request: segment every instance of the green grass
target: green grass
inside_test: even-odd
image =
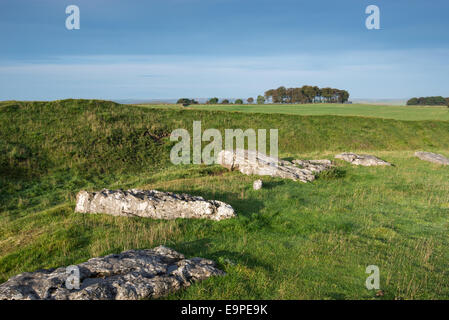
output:
[[[449,121],[449,108],[446,106],[397,106],[379,105],[357,104],[306,104],[302,105],[296,104],[291,104],[277,105],[268,104],[264,105],[192,105],[187,108],[198,110],[214,110],[243,112],[260,113],[277,113],[297,115],[328,115],[351,116],[357,116],[383,118],[390,119],[414,121],[421,120],[440,120]],[[181,108],[177,106],[156,105],[142,105],[153,108]]]
[[[0,283],[20,272],[79,263],[93,257],[130,249],[148,248],[165,244],[191,257],[199,256],[215,260],[227,273],[226,277],[212,278],[168,297],[177,299],[372,299],[376,293],[365,288],[365,266],[379,265],[384,299],[449,299],[449,238],[449,168],[424,162],[414,157],[413,152],[419,149],[434,151],[449,156],[449,121],[405,121],[352,117],[247,114],[196,110],[140,108],[106,102],[69,100],[53,102],[0,102]],[[340,161],[337,173],[320,176],[315,182],[307,184],[273,178],[263,178],[265,187],[258,191],[251,190],[254,178],[213,166],[195,165],[173,166],[168,161],[171,144],[167,137],[156,138],[182,126],[191,130],[193,120],[201,120],[204,128],[279,128],[279,148],[282,157],[313,158],[329,158],[341,151],[368,152],[394,163],[394,167],[356,167]],[[227,202],[237,210],[238,218],[218,222],[203,220],[160,221],[147,219],[77,214],[73,212],[75,195],[81,189],[97,190],[104,187],[115,188],[140,187],[187,193]]]

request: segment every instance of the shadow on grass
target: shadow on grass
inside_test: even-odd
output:
[[[271,272],[273,271],[272,266],[263,262],[256,257],[246,252],[245,253],[227,250],[212,251],[210,248],[211,244],[215,240],[208,238],[179,243],[174,246],[178,251],[183,253],[187,257],[199,257],[211,259],[217,263],[221,269],[226,265],[243,265],[251,268],[255,267],[259,267]]]
[[[207,200],[216,200],[224,202],[232,206],[238,215],[246,217],[250,217],[251,215],[256,213],[260,213],[264,206],[262,201],[252,198],[247,198],[242,199],[238,193],[232,192],[220,192],[200,191],[202,192],[185,190],[183,190],[171,190],[171,192],[179,194],[186,193],[191,195],[200,196]]]
[[[266,181],[263,180],[263,189],[273,189],[280,186],[286,185],[289,181],[290,180],[286,180]]]
[[[280,160],[284,160],[292,162],[294,160],[298,158],[295,157],[287,157],[283,158]]]
[[[217,262],[222,265],[226,264],[235,265],[243,265],[251,268],[255,267],[259,267],[264,269],[269,272],[273,272],[274,268],[270,265],[263,262],[259,259],[252,255],[247,253],[237,252],[226,250],[219,250],[221,251],[216,251],[210,254],[213,260]]]
[[[91,232],[80,225],[71,225],[66,228],[62,229],[50,234],[44,234],[31,244],[18,248],[17,250],[0,257],[0,284],[12,276],[24,272],[32,272],[44,269],[52,269],[82,262],[90,258],[86,249],[91,242],[92,238]]]

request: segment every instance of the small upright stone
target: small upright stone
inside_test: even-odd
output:
[[[255,190],[259,190],[262,189],[263,183],[261,179],[257,179],[259,180],[254,181],[253,185],[253,189]]]

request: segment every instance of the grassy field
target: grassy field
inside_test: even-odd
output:
[[[271,105],[273,104],[259,105],[192,105],[187,108],[198,110],[214,110],[243,112],[260,113],[277,113],[297,115],[328,115],[351,116],[357,116],[383,118],[390,119],[414,121],[421,120],[440,120],[449,121],[449,108],[446,106],[397,106],[379,105],[357,104],[307,104],[301,105],[295,104]],[[154,108],[182,108],[177,106],[157,105],[142,105]]]
[[[352,117],[250,114],[176,108],[143,108],[98,101],[67,100],[54,102],[0,102],[0,283],[20,272],[79,263],[93,257],[130,249],[150,248],[164,243],[190,257],[199,256],[215,260],[228,275],[204,281],[167,298],[176,299],[375,299],[375,292],[365,289],[365,267],[373,264],[379,266],[384,296],[376,299],[449,299],[449,293],[449,168],[424,162],[412,156],[415,150],[435,151],[449,156],[449,121],[402,121],[372,118]],[[193,120],[201,120],[204,128],[279,128],[279,149],[282,157],[309,158],[331,158],[340,151],[369,152],[393,163],[394,167],[356,167],[337,160],[340,175],[322,176],[310,184],[263,177],[265,187],[259,191],[251,190],[254,178],[213,166],[196,165],[174,166],[168,161],[172,144],[165,135],[177,127],[191,130]],[[140,187],[187,193],[227,202],[237,210],[238,218],[219,222],[200,220],[161,221],[148,219],[76,214],[73,210],[75,195],[81,189],[96,190],[103,188]]]

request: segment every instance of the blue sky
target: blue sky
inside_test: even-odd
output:
[[[306,84],[335,87],[348,90],[354,98],[407,98],[413,96],[440,95],[449,96],[449,1],[445,0],[313,0],[160,0],[156,1],[130,0],[1,0],[0,5],[0,99],[45,100],[68,98],[135,99],[152,99],[186,97],[242,97],[256,96],[268,89],[282,85],[290,87]],[[65,7],[73,4],[79,6],[81,15],[81,29],[69,31],[65,27]],[[365,26],[365,8],[372,4],[379,6],[381,17],[381,30],[367,30]]]

